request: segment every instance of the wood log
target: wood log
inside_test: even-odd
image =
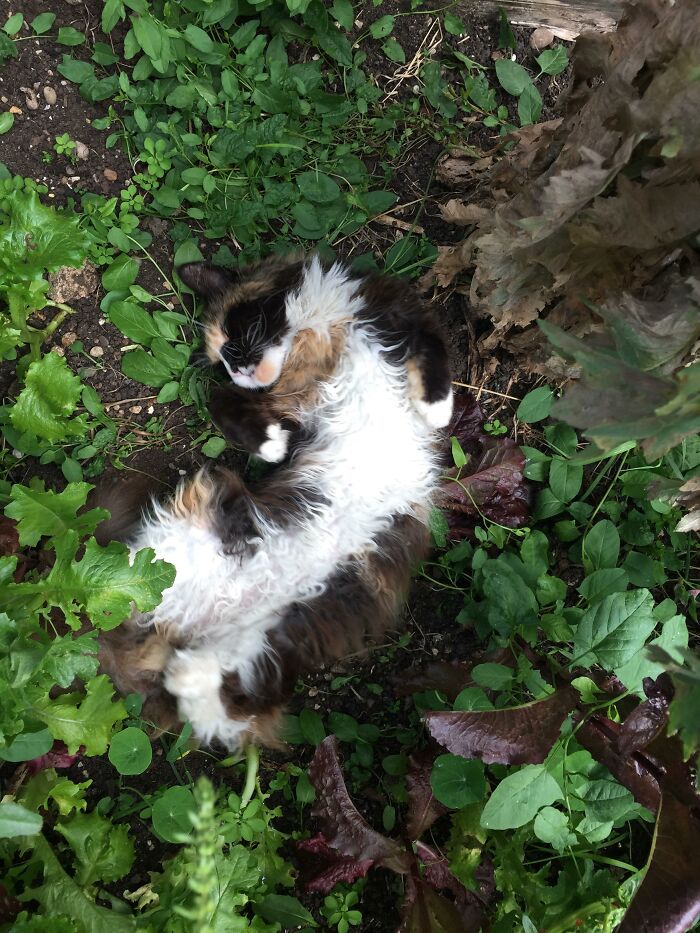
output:
[[[500,7],[504,10],[510,23],[533,27],[544,26],[550,29],[556,37],[567,41],[574,40],[582,31],[590,29],[604,31],[614,29],[622,13],[623,0],[463,0],[458,5],[458,9],[468,21],[471,18],[486,18],[498,12]]]

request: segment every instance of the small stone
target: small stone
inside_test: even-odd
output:
[[[142,410],[142,406],[138,405],[136,405],[129,408],[129,411],[134,414],[140,414]]]
[[[308,696],[313,698],[317,696],[318,694],[318,689],[315,687],[310,687],[308,691]]]
[[[77,159],[82,160],[87,160],[89,157],[89,147],[85,144],[75,139],[75,154]]]
[[[93,346],[89,351],[89,355],[94,358],[101,358],[104,354],[104,349],[99,346]]]
[[[9,112],[16,115],[20,115],[24,112],[18,107],[13,105],[9,108]]]
[[[56,354],[57,356],[64,357],[65,355],[65,348],[56,346],[52,348],[52,352]]]
[[[545,27],[539,27],[531,34],[529,42],[531,48],[537,51],[539,51],[547,47],[553,43],[554,39],[554,35],[552,31]]]
[[[61,338],[61,342],[64,347],[70,347],[78,338],[76,332],[66,332]]]
[[[46,86],[43,90],[43,95],[45,100],[47,104],[51,105],[55,105],[57,101],[57,95],[55,90],[51,86]]]
[[[26,90],[26,105],[29,110],[38,110],[39,104],[36,94],[33,90]]]
[[[107,180],[112,182],[116,181],[118,177],[117,172],[112,169],[106,168],[103,171],[103,175]]]
[[[154,412],[154,407],[155,406],[152,405],[148,406],[147,411],[148,414],[153,414]]]
[[[185,476],[187,472],[186,470],[182,469],[178,469],[178,475],[183,476]]]

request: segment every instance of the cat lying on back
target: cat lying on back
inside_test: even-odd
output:
[[[103,640],[102,663],[121,690],[146,693],[154,719],[190,720],[199,742],[219,741],[231,749],[250,739],[272,742],[279,713],[299,676],[361,648],[367,636],[376,638],[396,622],[414,565],[424,557],[428,544],[427,519],[440,465],[435,430],[448,422],[453,404],[445,348],[430,316],[406,283],[387,277],[358,278],[339,263],[326,269],[315,259],[266,262],[234,276],[205,264],[189,264],[177,270],[185,283],[207,300],[206,349],[212,361],[222,362],[233,383],[216,389],[210,406],[213,418],[230,441],[280,466],[256,487],[247,487],[238,475],[226,470],[203,472],[181,484],[169,502],[153,504],[123,536],[133,550],[148,546],[177,567],[176,580],[154,612],[136,616]],[[110,510],[125,525],[116,499]]]

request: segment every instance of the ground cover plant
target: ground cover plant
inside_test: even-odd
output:
[[[552,106],[567,80],[570,51],[560,42],[534,51],[502,15],[489,25],[470,22],[460,8],[334,1],[110,0],[77,10],[37,2],[5,16],[0,37],[0,384],[0,505],[0,927],[5,930],[306,931],[680,931],[692,928],[700,910],[700,799],[695,768],[700,738],[697,532],[700,447],[692,349],[698,337],[695,137],[700,40],[689,2],[637,5],[612,39],[579,40],[569,105]],[[87,505],[91,485],[114,471],[135,470],[171,481],[213,459],[256,470],[230,450],[205,417],[209,376],[197,364],[198,312],[171,268],[206,255],[225,267],[298,246],[418,280],[442,306],[460,394],[445,444],[445,476],[432,523],[435,552],[417,572],[405,633],[300,685],[286,728],[287,752],[230,756],[189,749],[189,726],[153,741],[137,694],[119,698],[96,664],[97,634],[158,603],[174,569],[146,548],[131,559],[122,545],[99,546],[92,535],[104,512]],[[573,358],[583,377],[561,393],[557,386]],[[550,345],[527,330],[541,316]],[[552,194],[565,191],[576,203],[566,211]],[[453,224],[475,228],[465,245]],[[632,211],[636,223],[602,223]]]

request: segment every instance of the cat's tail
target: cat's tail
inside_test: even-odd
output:
[[[126,542],[135,533],[154,498],[168,489],[164,483],[152,476],[140,473],[131,473],[128,478],[114,477],[101,480],[88,496],[87,508],[103,508],[109,512],[109,517],[100,523],[95,532],[95,539],[103,547],[111,541]]]

